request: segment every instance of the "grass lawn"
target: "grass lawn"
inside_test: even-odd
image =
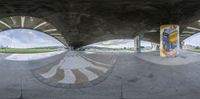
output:
[[[22,54],[25,53],[23,54],[28,53],[38,53],[49,52],[58,51],[55,49],[0,49],[0,53],[20,53]]]
[[[188,51],[196,52],[200,53],[200,49],[192,49],[194,50],[190,50]]]

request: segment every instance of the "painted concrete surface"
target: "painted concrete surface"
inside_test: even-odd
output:
[[[23,99],[198,99],[200,96],[200,63],[199,61],[193,62],[190,64],[176,65],[172,66],[156,64],[139,58],[132,53],[118,53],[114,56],[119,56],[115,64],[114,63],[114,68],[112,72],[105,80],[98,84],[94,86],[82,88],[58,88],[46,85],[35,78],[30,70],[25,68],[31,65],[22,65],[12,64],[8,65],[2,62],[0,64],[0,78],[3,80],[0,80],[0,99],[18,99],[22,93]],[[93,55],[89,58],[94,57]],[[95,56],[97,57],[99,53]]]

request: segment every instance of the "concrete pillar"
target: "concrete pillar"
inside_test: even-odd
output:
[[[161,25],[160,28],[160,56],[163,57],[176,57],[178,54],[178,52],[180,48],[179,32],[179,26],[174,24],[169,24],[165,25]]]
[[[141,51],[141,46],[140,48],[141,42],[139,34],[138,36],[136,36],[134,40],[134,44],[135,52],[140,53]]]
[[[154,43],[152,43],[152,50],[154,51],[158,51],[159,49],[158,48],[158,44]]]
[[[183,41],[181,42],[180,43],[180,49],[184,49],[184,46],[185,42]]]

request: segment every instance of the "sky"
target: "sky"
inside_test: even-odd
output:
[[[185,39],[184,42],[185,46],[187,43],[187,45],[200,46],[200,32],[198,33],[197,33]]]
[[[36,31],[37,30],[25,29],[11,29],[13,30],[8,30],[0,32],[0,46],[7,46],[11,48],[30,48],[39,47],[56,46],[62,46],[64,45],[52,37],[42,32]],[[134,46],[134,40],[132,39],[117,39],[115,40],[110,40],[97,43],[93,44],[90,45],[94,46],[103,47],[118,48],[122,48],[126,47],[129,48],[133,48]],[[151,43],[146,41],[142,41],[141,44],[143,46],[147,46],[151,47]]]
[[[56,46],[62,46],[64,45],[52,37],[42,32],[36,31],[37,30],[25,29],[10,29],[12,30],[8,30],[0,32],[0,46],[7,46],[13,48],[30,48],[39,47]]]
[[[132,48],[134,47],[134,40],[132,39],[117,39],[115,40],[110,40],[97,43],[89,45],[90,46],[104,47],[115,48],[125,48],[123,47]],[[141,41],[141,46],[150,47],[151,47],[151,42],[143,41]]]

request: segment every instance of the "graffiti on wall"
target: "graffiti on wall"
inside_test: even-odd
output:
[[[177,25],[164,25],[160,26],[160,56],[165,57],[174,57],[178,55],[178,49],[179,43],[178,45],[179,39],[179,26]]]

